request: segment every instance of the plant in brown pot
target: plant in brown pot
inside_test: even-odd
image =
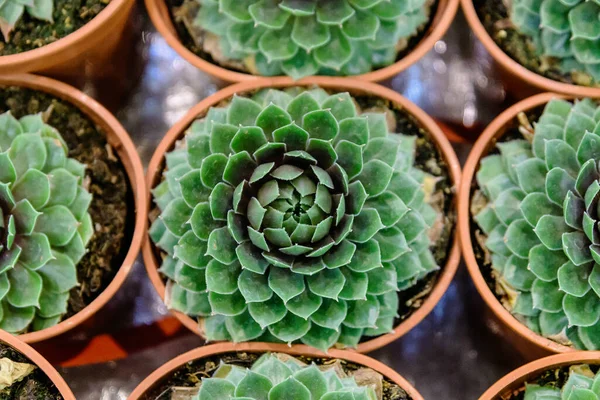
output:
[[[7,399],[52,400],[75,400],[75,397],[63,379],[50,363],[46,360],[32,348],[9,333],[0,330],[0,397]]]
[[[326,354],[318,352],[306,346],[291,346],[262,343],[226,344],[211,345],[191,351],[170,361],[143,381],[130,396],[130,400],[147,400],[161,398],[193,400],[236,398],[253,399],[335,400],[340,399],[381,400],[423,400],[418,392],[399,375],[388,367],[368,357],[348,351],[332,350]]]
[[[599,370],[600,352],[575,352],[574,353],[555,355],[532,362],[508,374],[496,383],[481,396],[479,400],[494,400],[498,399],[513,400],[521,399],[525,400],[548,399],[564,400],[571,399],[595,400],[600,398],[600,377]]]
[[[437,127],[412,105],[384,88],[345,80],[313,79],[310,84],[322,85],[297,87],[285,80],[235,86],[205,100],[167,135],[152,159],[148,176],[155,205],[150,214],[152,225],[145,255],[150,275],[171,309],[199,319],[199,327],[186,316],[186,324],[208,340],[300,342],[325,350],[333,346],[346,346],[368,351],[406,332],[431,309],[451,279],[456,267],[457,254],[453,244],[453,186],[458,174],[457,160]]]
[[[0,328],[14,334],[21,334],[24,341],[34,342],[49,338],[72,328],[88,318],[109,300],[124,281],[138,253],[144,233],[145,219],[140,211],[145,209],[143,174],[140,160],[127,134],[111,114],[91,99],[69,86],[49,79],[27,75],[0,77],[0,187]]]
[[[387,79],[410,66],[426,53],[443,35],[454,17],[459,0],[421,0],[409,2],[396,0],[310,0],[306,1],[270,0],[246,0],[242,1],[222,0],[147,0],[146,4],[151,17],[157,28],[180,54],[194,65],[225,81],[244,81],[260,76],[287,75],[294,79],[315,75],[357,76],[362,79],[376,81]]]
[[[509,1],[483,0],[462,0],[462,5],[470,25],[492,56],[500,65],[506,77],[505,82],[510,92],[521,97],[541,91],[550,91],[580,96],[600,96],[600,49],[598,45],[600,37],[600,4],[593,0],[544,0],[538,1],[516,0]]]
[[[573,348],[594,350],[600,348],[598,329],[600,325],[600,288],[598,284],[599,264],[598,200],[600,196],[600,173],[598,169],[600,154],[600,106],[591,99],[567,101],[548,94],[534,97],[513,107],[493,122],[477,144],[467,164],[460,196],[460,228],[467,263],[480,291],[491,306],[512,329],[549,351],[565,351]]]

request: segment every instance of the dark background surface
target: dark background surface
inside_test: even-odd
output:
[[[497,333],[494,324],[484,318],[485,305],[474,288],[462,263],[459,271],[449,289],[432,313],[406,336],[370,355],[395,369],[413,384],[427,400],[458,400],[477,399],[493,382],[525,362]],[[460,11],[457,19],[448,33],[425,58],[387,84],[419,105],[433,116],[449,124],[465,135],[476,136],[486,124],[507,105],[504,91],[496,76],[493,63],[481,45],[476,41]],[[86,340],[91,336],[104,333],[125,335],[127,340],[155,343],[152,347],[134,353],[120,360],[106,363],[64,368],[59,369],[79,400],[123,400],[147,375],[173,357],[202,344],[196,335],[187,332],[167,341],[158,338],[153,342],[152,331],[139,328],[149,326],[168,315],[147,277],[140,257],[128,279],[115,298],[95,316],[93,329],[71,334],[66,346]],[[140,1],[137,24],[143,31],[138,44],[144,65],[138,84],[122,102],[117,115],[132,137],[146,166],[157,144],[171,126],[199,101],[218,90],[217,83],[179,57],[153,29]],[[454,145],[463,163],[471,145],[465,143]]]

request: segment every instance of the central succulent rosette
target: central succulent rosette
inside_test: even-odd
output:
[[[17,120],[8,113],[0,114],[0,328],[14,334],[29,330],[40,330],[58,323],[67,311],[70,290],[77,285],[77,264],[85,254],[86,246],[93,234],[93,223],[88,211],[93,196],[83,187],[86,166],[69,157],[66,144],[58,131],[43,122],[41,115],[30,115]]]
[[[500,152],[483,159],[476,179],[488,204],[481,208],[478,202],[474,202],[475,219],[486,236],[484,246],[491,254],[491,263],[498,282],[507,298],[505,305],[533,330],[561,342],[585,349],[600,349],[600,235],[599,223],[600,181],[600,109],[595,102],[587,99],[574,104],[561,100],[554,100],[548,103],[537,124],[531,140],[513,140],[498,144]]]
[[[225,107],[210,109],[204,118],[194,123],[174,150],[166,154],[166,168],[163,181],[152,191],[161,215],[152,224],[150,234],[156,245],[166,253],[160,270],[168,279],[166,302],[170,307],[201,318],[201,329],[209,340],[249,341],[256,339],[289,342],[299,341],[325,350],[336,343],[355,346],[363,336],[378,335],[392,331],[398,307],[398,292],[414,285],[419,279],[438,268],[430,249],[428,230],[441,215],[427,201],[431,194],[424,187],[433,177],[414,167],[415,138],[389,132],[387,118],[392,112],[359,113],[352,97],[347,93],[330,95],[321,89],[307,90],[295,88],[286,91],[264,90],[248,98],[235,95]]]

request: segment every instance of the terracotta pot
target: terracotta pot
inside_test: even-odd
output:
[[[541,92],[553,92],[566,94],[579,97],[596,97],[600,96],[600,88],[594,88],[564,83],[550,79],[531,71],[520,64],[508,55],[500,48],[489,34],[481,22],[475,8],[472,0],[461,0],[461,6],[471,28],[493,58],[498,63],[503,81],[508,92],[520,99]]]
[[[42,371],[45,373],[45,374],[56,387],[64,399],[65,400],[75,400],[73,393],[59,373],[54,368],[49,362],[30,346],[25,343],[14,336],[4,331],[0,330],[0,342],[3,342],[13,348],[26,357]]]
[[[172,47],[184,58],[193,65],[205,72],[225,82],[242,82],[259,79],[260,77],[246,73],[233,71],[207,61],[198,56],[186,48],[181,42],[172,21],[169,10],[165,0],[145,0],[146,7],[155,27]],[[428,51],[432,49],[436,42],[442,38],[452,22],[459,6],[459,0],[439,0],[438,10],[433,17],[433,21],[429,30],[415,48],[403,58],[392,65],[364,74],[355,76],[354,78],[372,82],[379,82],[390,78],[405,70],[424,56]]]
[[[449,174],[455,187],[458,187],[460,176],[460,165],[455,153],[443,132],[425,112],[393,90],[371,83],[346,78],[312,77],[302,81],[301,85],[317,85],[325,89],[373,95],[391,101],[405,110],[418,121],[436,144],[449,169]],[[179,122],[172,127],[158,146],[150,162],[147,173],[148,194],[146,204],[150,207],[152,200],[150,190],[159,183],[164,162],[164,154],[173,148],[176,141],[181,138],[188,127],[201,113],[236,94],[268,87],[282,88],[300,85],[287,78],[264,78],[256,81],[241,83],[228,87],[203,100],[189,111]],[[402,336],[424,319],[435,306],[447,289],[458,267],[460,252],[457,237],[448,256],[448,260],[437,279],[435,286],[421,307],[396,327],[393,333],[386,334],[359,344],[357,351],[363,353],[371,352],[389,343]],[[158,271],[159,265],[154,246],[148,237],[143,246],[144,261],[151,280],[159,294],[164,300],[165,286]],[[187,327],[196,333],[200,334],[197,322],[191,318],[179,312],[174,312],[175,316]]]
[[[458,226],[463,255],[468,269],[476,288],[499,322],[499,329],[503,332],[505,337],[510,341],[528,358],[534,358],[555,353],[575,351],[573,348],[559,344],[535,333],[517,320],[500,302],[485,281],[474,253],[471,237],[471,217],[470,213],[471,191],[475,184],[474,179],[481,160],[495,147],[496,141],[504,135],[508,127],[517,120],[517,115],[521,112],[527,112],[543,106],[552,99],[565,96],[549,93],[545,93],[529,98],[514,105],[501,114],[488,126],[475,144],[464,167],[462,181],[460,185],[459,198]]]
[[[135,147],[127,133],[115,117],[102,106],[90,97],[70,86],[52,79],[33,75],[24,74],[0,76],[0,86],[14,86],[26,88],[50,94],[75,106],[88,117],[106,133],[108,142],[117,154],[125,169],[133,193],[135,208],[135,225],[128,251],[122,265],[110,283],[97,298],[92,301],[87,307],[73,316],[52,327],[39,331],[23,334],[18,337],[26,343],[33,343],[49,339],[72,329],[91,317],[116,293],[125,280],[133,265],[139,253],[142,241],[145,237],[146,225],[146,214],[142,211],[147,209],[147,198],[142,164]]]
[[[326,354],[304,345],[289,346],[284,344],[260,343],[256,342],[238,344],[226,343],[216,344],[203,347],[190,351],[168,362],[148,376],[129,396],[128,400],[143,400],[146,393],[163,380],[167,378],[176,370],[185,364],[192,361],[225,353],[239,352],[260,353],[275,352],[284,353],[294,356],[302,356],[337,359],[345,360],[371,369],[379,373],[399,386],[409,395],[412,400],[423,400],[422,396],[401,376],[389,367],[378,361],[366,356],[353,352],[341,350],[331,350]]]
[[[509,398],[510,394],[523,388],[525,384],[534,382],[540,375],[546,371],[568,366],[582,364],[591,364],[596,365],[600,364],[600,352],[581,351],[547,357],[530,363],[515,370],[502,378],[486,391],[478,400],[493,400]]]

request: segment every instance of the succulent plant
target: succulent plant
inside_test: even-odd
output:
[[[519,31],[531,37],[536,47],[543,56],[559,59],[561,68],[567,73],[574,71],[581,71],[586,72],[596,81],[600,83],[600,0],[513,0],[510,13],[512,21]]]
[[[354,377],[346,375],[343,370],[330,367],[326,368],[319,368],[316,364],[307,365],[290,356],[283,355],[279,358],[276,354],[267,353],[257,360],[249,370],[235,365],[221,364],[212,377],[203,379],[201,383],[199,392],[194,400],[231,399],[259,400],[263,399],[276,400],[335,400],[342,399],[365,400],[379,400],[373,387],[369,386],[359,385]]]
[[[166,253],[160,271],[169,278],[166,300],[169,307],[201,318],[201,329],[209,340],[251,341],[255,339],[300,342],[325,350],[337,342],[354,347],[363,335],[378,335],[392,331],[398,305],[397,292],[411,287],[421,278],[438,268],[430,249],[428,229],[440,215],[427,201],[428,194],[422,185],[430,176],[414,167],[415,138],[389,132],[385,113],[358,113],[352,97],[347,93],[329,94],[320,89],[293,88],[285,91],[263,89],[251,98],[236,96],[224,107],[210,109],[204,118],[194,123],[174,150],[166,154],[166,168],[163,181],[153,189],[154,199],[161,213],[151,226],[150,235],[156,245]]]
[[[401,48],[407,45],[406,40],[416,34],[418,30],[427,23],[432,1],[424,0],[303,0],[196,0],[200,5],[196,16],[188,23],[192,37],[197,36],[196,29],[206,32],[219,43],[212,52],[213,58],[239,61],[249,70],[256,74],[269,76],[285,74],[297,79],[306,76],[319,74],[336,75],[356,75],[366,73],[376,68],[393,64]],[[212,40],[204,40],[205,45]]]
[[[15,333],[31,329],[38,330],[57,324],[66,312],[70,290],[77,285],[77,274],[76,265],[85,253],[85,248],[93,233],[92,219],[87,211],[92,197],[83,186],[85,167],[74,159],[68,158],[67,147],[59,132],[43,122],[41,115],[28,115],[17,121],[10,113],[0,114],[0,303],[0,329]]]
[[[485,246],[491,254],[492,266],[509,298],[512,312],[524,319],[530,328],[562,342],[571,342],[579,348],[600,349],[600,231],[598,226],[600,191],[600,109],[593,100],[586,99],[572,104],[563,100],[550,100],[536,125],[532,140],[512,140],[498,144],[499,153],[483,158],[477,177],[477,181],[489,203],[475,214],[475,219],[487,238]]]
[[[11,33],[16,25],[21,19],[25,11],[34,18],[45,21],[52,22],[53,18],[54,0],[0,0],[0,30],[4,36],[4,40],[8,42]]]
[[[549,385],[527,384],[523,400],[540,400],[544,399],[555,400],[600,400],[600,374],[594,374],[591,370],[588,365],[577,365],[570,368],[568,378],[563,387],[559,388]]]

